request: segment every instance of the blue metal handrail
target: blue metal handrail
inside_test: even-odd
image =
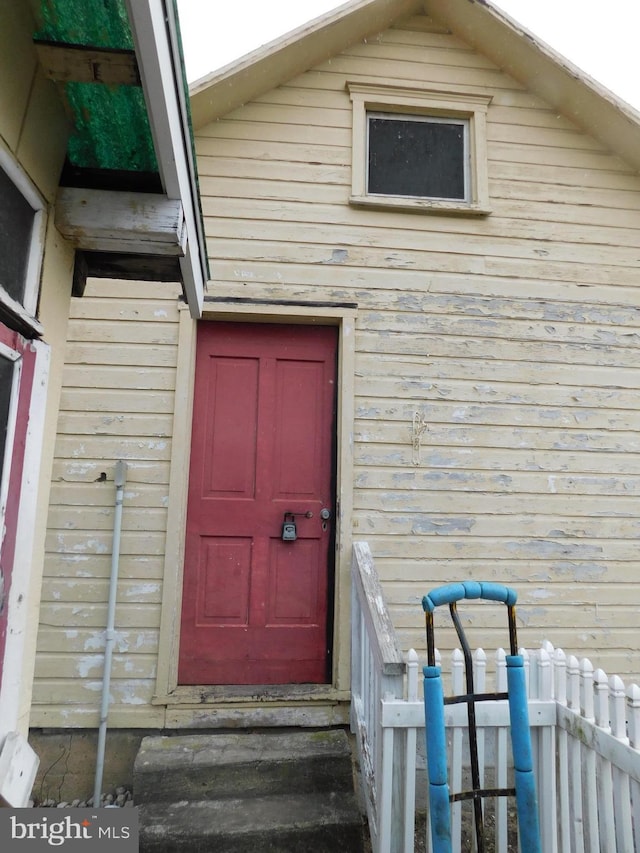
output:
[[[431,829],[433,853],[452,853],[450,802],[472,799],[473,803],[477,852],[485,852],[482,801],[484,797],[515,796],[517,809],[521,853],[540,853],[541,849],[523,659],[518,652],[515,609],[517,594],[515,590],[500,584],[484,582],[464,582],[438,587],[422,598],[426,627],[428,664],[424,668],[424,692]],[[506,656],[507,676],[507,692],[476,694],[474,690],[472,655],[457,610],[457,602],[466,599],[483,599],[507,605],[511,654]],[[515,788],[483,788],[480,779],[475,711],[475,702],[504,699],[509,703],[511,739],[515,782]],[[444,698],[440,666],[436,666],[433,615],[435,608],[447,603],[462,648],[465,664],[466,694]],[[472,790],[464,792],[449,793],[446,752],[444,704],[467,703]]]

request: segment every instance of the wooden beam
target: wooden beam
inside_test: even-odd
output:
[[[69,82],[100,83],[110,85],[127,85],[140,86],[141,82],[135,52],[130,50],[113,49],[63,43],[34,40],[40,63],[46,76],[58,82]]]
[[[73,296],[83,296],[87,278],[107,278],[143,282],[147,281],[174,282],[181,280],[181,273],[178,258],[167,256],[137,255],[100,252],[84,252],[76,251],[73,285]]]
[[[64,187],[59,190],[56,205],[55,224],[62,235],[73,243],[76,248],[90,251],[183,257],[185,253],[186,231],[181,201],[169,199],[160,194],[105,191]]]

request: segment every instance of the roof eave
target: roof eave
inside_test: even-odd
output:
[[[196,319],[201,316],[208,270],[204,232],[200,210],[196,173],[191,143],[183,82],[180,48],[173,0],[126,0],[140,74],[162,183],[167,197],[182,202],[186,233],[186,246],[184,256],[180,258],[183,287],[191,315]]]
[[[294,30],[196,82],[190,88],[192,117],[194,129],[199,129],[212,121],[340,52],[350,45],[386,28],[399,18],[423,10],[423,0],[356,0],[341,6]]]
[[[481,52],[507,73],[563,115],[591,134],[635,169],[640,171],[640,113],[614,94],[487,0],[426,0],[425,5],[429,15],[452,30],[456,35]]]
[[[191,85],[191,103],[194,129],[198,129],[344,50],[348,46],[386,28],[402,17],[422,11],[488,57],[498,66],[559,112],[592,135],[634,169],[640,171],[640,113],[570,62],[487,0],[353,0]]]

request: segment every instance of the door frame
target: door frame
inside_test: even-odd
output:
[[[39,589],[34,588],[39,582],[34,573],[33,567],[37,544],[34,538],[38,508],[39,480],[46,428],[45,424],[51,356],[50,346],[43,341],[29,340],[22,345],[19,356],[22,360],[27,353],[32,363],[27,371],[30,375],[28,390],[20,389],[17,396],[24,392],[24,399],[18,403],[26,409],[26,427],[20,439],[23,443],[19,461],[9,453],[10,464],[6,473],[16,505],[13,534],[15,541],[13,553],[13,567],[20,567],[20,571],[13,571],[5,603],[8,627],[0,667],[0,706],[3,710],[3,718],[0,722],[0,743],[7,732],[17,728],[27,733],[29,704],[24,702],[25,686],[31,684],[33,660],[27,653],[35,640],[32,605],[40,600]]]
[[[336,449],[336,498],[335,569],[333,595],[333,646],[331,683],[327,685],[295,685],[261,689],[259,704],[263,708],[269,699],[278,704],[325,703],[348,702],[350,694],[350,579],[352,532],[351,526],[353,485],[352,441],[354,413],[355,324],[358,307],[354,304],[279,304],[250,300],[206,299],[201,321],[192,320],[185,305],[179,313],[178,354],[168,501],[167,530],[156,686],[153,704],[168,706],[166,726],[180,727],[203,723],[202,704],[212,709],[221,704],[256,705],[255,692],[250,688],[178,685],[177,677],[191,429],[192,417],[197,322],[223,320],[250,323],[322,324],[338,326]],[[335,722],[344,722],[343,714],[336,717]],[[289,723],[295,724],[295,719],[287,716]]]

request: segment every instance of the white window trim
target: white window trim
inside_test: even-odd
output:
[[[0,706],[3,710],[0,726],[0,743],[5,733],[14,730],[23,730],[28,722],[33,678],[34,657],[26,652],[32,639],[30,629],[34,603],[32,599],[37,560],[38,543],[32,532],[36,529],[37,501],[44,438],[46,430],[45,418],[50,361],[50,346],[40,341],[31,341],[29,347],[37,352],[30,397],[28,423],[25,439],[23,471],[20,489],[20,503],[16,525],[16,540],[12,576],[8,601],[4,603],[8,608],[9,618],[0,688]],[[20,360],[19,365],[21,370],[22,358],[20,354],[10,349]]]
[[[0,304],[14,314],[34,327],[35,332],[41,329],[35,320],[39,294],[40,276],[44,247],[46,220],[46,204],[37,189],[9,151],[0,145],[0,166],[5,172],[34,211],[34,219],[26,271],[24,298],[21,304],[12,298],[0,284]]]
[[[347,85],[353,109],[352,142],[352,188],[350,203],[359,206],[370,206],[427,212],[474,215],[486,215],[490,213],[488,185],[486,120],[491,96],[380,85],[349,81]],[[368,117],[370,113],[398,114],[398,116],[421,116],[465,121],[468,125],[468,152],[467,199],[456,200],[374,194],[367,191],[368,169]]]
[[[5,535],[5,518],[14,445],[20,382],[22,367],[22,361],[21,354],[0,342],[0,357],[4,358],[14,364],[7,421],[4,451],[4,458],[0,460],[0,554]]]

